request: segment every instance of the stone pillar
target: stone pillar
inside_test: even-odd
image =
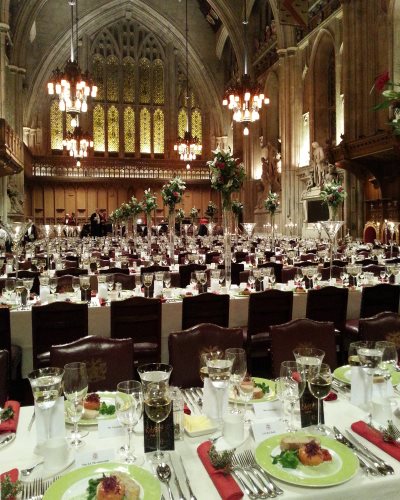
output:
[[[5,117],[5,104],[7,96],[6,93],[6,85],[5,81],[6,75],[6,38],[10,29],[9,25],[3,22],[0,22],[0,117],[3,118]]]

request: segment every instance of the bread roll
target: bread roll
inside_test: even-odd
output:
[[[320,445],[320,441],[317,437],[313,436],[305,436],[297,435],[299,436],[293,435],[295,436],[286,436],[281,440],[280,447],[282,451],[292,450],[296,450],[305,445],[313,441],[319,445]]]

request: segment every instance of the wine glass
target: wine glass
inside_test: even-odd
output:
[[[284,361],[281,363],[280,374],[280,390],[283,398],[290,403],[290,423],[288,429],[289,432],[294,432],[297,430],[294,423],[294,410],[296,402],[298,402],[303,394],[306,384],[306,376],[304,366],[296,361]]]
[[[6,278],[5,283],[5,289],[8,295],[8,298],[11,299],[12,294],[15,290],[16,282],[15,278]]]
[[[163,278],[164,280],[164,286],[168,289],[170,288],[171,284],[171,275],[170,271],[165,271],[164,274]]]
[[[50,439],[50,418],[49,411],[55,404],[61,392],[61,386],[64,370],[57,367],[47,367],[32,371],[28,375],[32,390],[35,403],[40,409],[45,410],[44,412],[46,428],[46,440]]]
[[[357,351],[359,346],[360,348],[363,344],[364,346],[364,341],[357,341],[349,344],[348,353],[348,364],[351,366],[360,366],[360,362]]]
[[[199,374],[200,378],[203,383],[206,378],[208,378],[208,374],[207,359],[211,358],[211,357],[215,359],[219,359],[223,358],[225,352],[217,350],[215,351],[210,351],[206,353],[202,353],[200,356],[199,363]]]
[[[81,437],[78,431],[78,424],[83,415],[84,407],[84,401],[88,392],[88,377],[85,363],[79,362],[75,362],[64,365],[63,389],[66,400],[66,412],[69,419],[74,425],[73,430],[69,439],[72,447],[77,448],[81,447],[85,443],[79,438]]]
[[[303,273],[301,268],[296,268],[296,273],[294,277],[294,282],[295,286],[300,287],[302,286],[303,277]]]
[[[320,406],[324,404],[322,400],[329,394],[331,388],[332,380],[332,374],[329,365],[325,363],[321,363],[320,365],[315,365],[311,367],[308,379],[308,387],[311,393],[314,397],[318,399],[318,421],[316,429],[320,432],[325,433],[325,429],[321,423]]]
[[[72,279],[72,288],[75,294],[80,290],[80,281],[78,276],[73,276]]]
[[[143,392],[142,385],[140,382],[133,380],[128,380],[117,383],[117,391],[115,400],[116,414],[119,422],[127,428],[128,437],[128,441],[127,445],[122,447],[120,451],[124,459],[125,463],[143,463],[134,454],[131,444],[131,439],[134,428],[142,416],[143,410]]]
[[[152,456],[152,462],[162,462],[167,455],[160,450],[160,423],[167,419],[170,413],[172,404],[168,381],[166,380],[156,382],[152,382],[146,385],[144,389],[144,405],[145,411],[149,419],[156,423],[156,451]]]
[[[222,269],[221,268],[219,278],[219,282],[220,286],[223,286],[223,284],[225,280],[225,271],[226,270]]]
[[[150,288],[153,282],[154,274],[152,273],[145,273],[141,276],[143,276],[143,283],[146,289],[146,297],[150,297]]]
[[[107,288],[108,292],[109,292],[113,291],[114,285],[114,275],[112,274],[108,274],[106,278]]]
[[[212,358],[208,358],[207,361],[208,375],[211,382],[217,393],[218,408],[217,409],[217,420],[220,426],[222,426],[222,394],[226,389],[228,387],[235,355],[230,353],[226,353],[218,359]]]
[[[21,307],[21,310],[23,308],[22,303],[22,293],[25,289],[25,287],[22,279],[16,279],[15,284],[15,289],[17,300],[16,299],[17,304]]]
[[[378,349],[383,348],[382,362],[380,363],[379,367],[383,372],[384,376],[386,380],[391,380],[392,373],[395,369],[397,365],[398,359],[398,354],[395,342],[385,341],[377,341],[376,346]]]
[[[199,278],[199,282],[201,286],[202,292],[206,292],[207,290],[206,291],[207,276],[205,272],[201,271],[198,276]]]
[[[50,293],[54,294],[55,296],[56,292],[58,283],[58,278],[56,277],[51,277],[49,280]]]
[[[255,385],[254,381],[250,375],[245,375],[243,379],[239,384],[239,392],[241,399],[245,403],[244,410],[244,419],[245,423],[251,422],[249,418],[246,418],[247,410],[248,403],[253,399],[253,396]]]
[[[368,394],[367,401],[369,407],[372,400],[373,380],[373,376],[376,369],[381,363],[384,350],[383,346],[378,347],[375,341],[366,341],[361,343],[357,348],[357,354],[359,358],[360,364],[365,370],[368,376],[369,383],[368,386]]]
[[[229,348],[225,350],[225,354],[230,354],[234,356],[231,373],[230,380],[233,390],[235,402],[235,406],[231,413],[242,413],[238,408],[239,386],[246,374],[247,370],[247,360],[246,351],[242,348]]]
[[[89,304],[91,301],[90,297],[89,299],[88,297],[88,293],[87,293],[90,288],[90,280],[89,276],[81,276],[79,277],[80,281],[80,285],[82,289],[85,293],[85,301]]]
[[[281,403],[283,416],[282,420],[286,425],[286,430],[289,431],[289,422],[285,416],[285,404],[286,400],[285,389],[285,379],[279,377],[275,379],[275,383],[276,393],[278,399]]]
[[[250,289],[253,290],[253,287],[255,283],[256,279],[256,278],[251,268],[249,271],[248,280],[248,282],[250,286]]]

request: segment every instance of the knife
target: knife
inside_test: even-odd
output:
[[[174,480],[177,487],[179,498],[179,500],[186,500],[185,496],[184,495],[178,479],[174,466],[171,459],[171,468],[173,472],[174,476]]]
[[[12,441],[15,437],[15,433],[11,433],[9,434],[1,440],[0,441],[0,446],[2,446]]]
[[[349,440],[355,445],[362,450],[365,454],[370,455],[372,459],[376,461],[380,466],[381,467],[385,468],[389,473],[390,474],[394,474],[394,469],[387,463],[383,460],[381,459],[370,450],[357,439],[348,431],[346,431]]]
[[[184,472],[185,478],[189,493],[190,497],[190,500],[197,500],[191,488],[191,487],[187,473],[183,463],[182,457],[179,455],[181,466]]]
[[[200,408],[197,404],[197,403],[194,398],[189,389],[183,391],[187,398],[191,403],[194,410],[198,409],[199,413],[203,413],[202,412]]]

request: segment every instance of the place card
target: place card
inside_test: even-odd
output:
[[[115,450],[111,449],[106,449],[104,450],[99,450],[88,452],[80,452],[76,454],[75,459],[75,468],[79,468],[85,466],[94,465],[104,463],[111,462],[115,460]]]
[[[268,421],[269,422],[253,421],[251,424],[254,439],[257,444],[274,435],[282,434],[286,432],[286,427],[285,423],[281,420],[277,419],[278,420]]]
[[[276,418],[280,415],[281,411],[281,406],[282,406],[280,401],[272,401],[274,402],[257,403],[252,405],[253,407],[256,419]]]
[[[123,436],[126,434],[125,429],[120,423],[117,419],[98,419],[98,438],[105,438]]]

